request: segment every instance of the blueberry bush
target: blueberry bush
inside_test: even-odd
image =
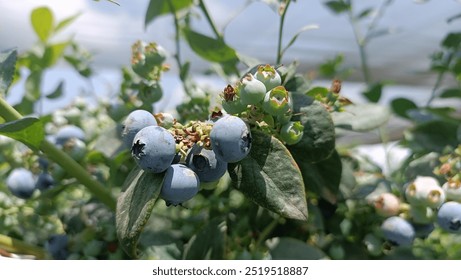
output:
[[[72,39],[57,41],[57,34],[73,23],[79,14],[56,22],[51,7],[38,7],[31,12],[31,23],[38,40],[33,49],[20,53],[14,48],[0,52],[0,225],[0,256],[45,259],[461,259],[461,129],[459,112],[454,108],[433,106],[437,98],[461,98],[461,33],[448,33],[431,59],[431,71],[438,75],[430,100],[422,108],[409,99],[397,98],[388,106],[378,104],[386,82],[372,79],[367,62],[367,43],[376,36],[378,22],[373,21],[364,32],[357,32],[376,10],[381,18],[392,1],[384,1],[382,6],[356,11],[353,0],[325,1],[334,16],[348,16],[357,34],[357,43],[361,56],[361,72],[367,88],[362,94],[369,102],[356,105],[341,94],[341,83],[354,70],[345,68],[342,54],[317,67],[318,76],[331,81],[331,87],[319,87],[311,77],[297,70],[298,62],[285,61],[284,54],[310,26],[295,34],[288,43],[282,41],[287,11],[297,3],[289,0],[272,1],[274,19],[280,22],[274,61],[262,61],[244,56],[227,44],[223,33],[214,25],[213,14],[202,0],[151,0],[146,12],[146,27],[160,17],[170,17],[175,27],[175,50],[166,50],[155,42],[133,42],[130,65],[121,69],[122,79],[115,98],[109,102],[102,99],[93,107],[85,99],[77,98],[66,107],[44,115],[42,101],[66,95],[62,82],[51,92],[42,92],[43,76],[58,63],[67,63],[84,79],[92,78],[91,54]],[[396,142],[409,149],[409,155],[393,173],[387,174],[373,161],[354,152],[353,147],[338,144],[336,140],[349,132],[381,131],[381,143],[386,144],[385,128],[391,116],[403,118],[412,124]],[[163,97],[162,76],[171,68],[166,62],[170,56],[175,63],[187,98],[172,113],[153,106]],[[210,65],[211,70],[229,85],[219,91],[199,87],[182,51],[186,46]],[[22,100],[14,106],[6,102],[10,87],[22,80],[25,85]],[[197,12],[202,15],[214,34],[206,35],[194,29]],[[448,77],[456,81],[453,87],[445,88],[443,80]]]

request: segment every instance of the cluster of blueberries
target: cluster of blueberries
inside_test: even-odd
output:
[[[138,166],[147,172],[156,173],[166,172],[161,190],[160,197],[165,200],[167,205],[180,205],[197,194],[201,182],[214,182],[220,179],[225,173],[227,169],[227,164],[239,161],[247,156],[251,148],[251,134],[248,125],[238,117],[230,115],[226,115],[213,122],[204,123],[198,126],[196,121],[191,132],[190,127],[179,125],[164,121],[166,114],[157,114],[158,119],[150,112],[143,110],[135,110],[128,115],[123,124],[122,138],[125,144],[129,149]],[[184,131],[196,138],[184,138]],[[203,131],[200,127],[206,128],[211,127],[209,134]],[[183,145],[186,140],[188,145],[185,151]]]
[[[441,228],[447,232],[461,234],[461,183],[457,181],[448,181],[441,186],[435,178],[426,176],[419,176],[405,187],[405,198],[407,203],[402,203],[398,197],[391,193],[384,193],[378,196],[373,202],[377,213],[386,217],[381,226],[383,236],[394,245],[405,246],[410,246],[416,237],[427,237],[434,229],[436,224]]]
[[[54,186],[55,182],[49,171],[49,163],[47,159],[43,158],[39,158],[38,162],[41,170],[37,176],[31,171],[22,167],[13,169],[8,176],[6,180],[6,184],[11,193],[17,197],[24,199],[31,198],[35,190],[44,191]],[[67,125],[59,129],[56,134],[47,139],[51,141],[57,146],[69,153],[73,158],[77,158],[81,155],[83,155],[82,149],[85,149],[85,145],[84,141],[85,137],[83,130],[76,126],[72,125]]]

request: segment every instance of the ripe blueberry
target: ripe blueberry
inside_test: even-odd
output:
[[[415,237],[415,232],[413,226],[409,222],[402,218],[398,216],[394,216],[386,219],[382,224],[381,229],[385,238],[392,243],[399,246],[408,246],[412,244]]]
[[[35,183],[36,188],[42,191],[46,190],[54,186],[54,180],[53,178],[50,174],[46,172],[42,172],[38,177],[36,184]]]
[[[80,128],[76,126],[72,125],[68,125],[63,127],[58,130],[55,136],[55,143],[58,145],[63,145],[69,140],[73,138],[80,139],[78,140],[84,141],[85,139],[85,135],[84,131]]]
[[[222,177],[225,173],[227,169],[227,162],[217,158],[213,150],[209,150],[195,144],[189,151],[186,160],[186,165],[195,172],[198,176],[201,182],[211,182],[216,181]]]
[[[199,179],[196,173],[192,170],[184,165],[180,164],[172,164],[167,170],[165,174],[164,181],[161,190],[160,197],[166,201],[167,206],[172,205],[177,206],[190,199],[196,195],[198,191],[200,183]]]
[[[131,112],[124,121],[123,124],[122,138],[125,145],[128,148],[132,146],[134,137],[142,128],[149,126],[154,126],[158,124],[154,117],[151,113],[145,110],[136,110]]]
[[[136,163],[144,170],[154,173],[159,173],[165,171],[171,164],[176,154],[176,144],[173,135],[167,130],[158,126],[148,126],[139,131],[134,138],[132,147],[131,149],[132,155],[135,159]]]
[[[461,233],[461,203],[453,201],[450,201],[443,204],[440,208],[437,214],[437,220],[440,227],[445,230],[452,233]]]
[[[217,157],[226,162],[231,163],[240,161],[247,156],[251,148],[251,133],[246,123],[241,118],[229,115],[220,119],[214,124],[210,134],[211,145],[213,150]]]
[[[45,248],[51,255],[55,260],[63,260],[67,259],[68,255],[68,248],[67,250],[68,242],[68,236],[63,234],[58,234],[60,235],[52,235],[45,244]]]
[[[14,195],[18,197],[23,199],[27,199],[31,197],[35,189],[35,180],[33,174],[28,170],[24,168],[16,168],[9,174],[6,180],[6,184],[9,189],[12,193]]]

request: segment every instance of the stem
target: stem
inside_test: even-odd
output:
[[[283,54],[282,47],[282,40],[283,34],[284,24],[286,13],[291,2],[291,0],[287,0],[284,8],[281,15],[280,20],[279,28],[278,39],[277,52],[276,65],[279,65],[281,62]]]
[[[267,238],[270,234],[275,228],[278,224],[280,219],[280,217],[276,218],[270,223],[270,224],[265,227],[259,236],[255,244],[255,249],[260,247],[261,245]]]
[[[222,39],[223,38],[219,31],[217,29],[214,23],[214,22],[211,17],[203,1],[204,0],[199,0],[199,6],[204,14],[207,20],[215,35],[218,39]]]
[[[348,16],[352,26],[354,36],[359,49],[360,58],[361,64],[361,68],[364,80],[367,85],[370,85],[372,80],[371,75],[369,69],[367,56],[366,51],[366,45],[367,41],[364,36],[362,36],[357,23],[357,20],[353,14],[352,4],[351,2],[351,7],[348,12]]]
[[[47,155],[81,183],[87,187],[89,191],[110,209],[115,210],[116,206],[116,202],[107,188],[99,182],[94,179],[85,169],[64,152],[51,143],[46,140],[43,140],[39,148],[43,152]],[[0,96],[0,115],[8,122],[17,120],[22,118],[22,115],[18,112],[2,98]]]
[[[47,253],[43,248],[28,244],[22,241],[0,234],[0,248],[3,248],[8,251],[14,253],[27,254],[36,256],[39,259],[47,259]]]
[[[437,79],[432,90],[431,95],[429,99],[426,104],[426,107],[429,107],[434,99],[436,98],[436,93],[442,82],[445,75],[445,71],[442,71],[438,73]]]

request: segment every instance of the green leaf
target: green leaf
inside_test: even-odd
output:
[[[134,258],[138,258],[137,243],[142,231],[150,216],[155,203],[158,199],[163,181],[164,173],[157,174],[146,172],[138,167],[135,167],[125,180],[122,190],[117,202],[116,215],[116,226],[118,238],[125,252]]]
[[[78,13],[74,15],[66,18],[62,20],[58,23],[54,29],[54,32],[57,33],[63,29],[68,26],[78,18],[82,13]]]
[[[209,260],[207,259],[216,260],[223,259],[225,251],[226,237],[227,226],[225,220],[219,217],[213,219],[206,225],[195,235],[193,236],[185,246],[183,259],[188,260]]]
[[[53,20],[53,15],[50,9],[46,7],[40,7],[35,9],[34,9],[31,14],[31,20],[32,26],[36,34],[43,43],[46,43],[50,35],[52,34],[53,30],[53,24],[54,18]]]
[[[288,218],[300,220],[307,220],[308,214],[304,185],[300,171],[296,163],[287,149],[278,139],[257,131],[252,131],[252,146],[250,154],[244,159],[238,163],[229,165],[229,173],[231,177],[233,186],[245,194],[245,196],[259,205],[269,210]]]
[[[221,39],[217,39],[206,36],[200,33],[195,32],[188,28],[184,28],[183,33],[188,43],[194,52],[202,58],[212,62],[224,63],[229,62],[238,62],[238,57],[234,49],[225,44],[225,42]]]
[[[58,85],[53,92],[47,95],[46,98],[51,99],[55,99],[61,97],[63,92],[64,81],[61,81]]]
[[[58,43],[47,46],[46,45],[45,52],[43,57],[43,61],[44,65],[42,65],[42,68],[47,68],[52,66],[62,57],[64,52],[66,48],[69,44],[69,42],[61,42],[63,43]]]
[[[170,8],[170,2],[172,6],[173,5],[175,11],[178,11],[185,8],[190,6],[193,4],[193,0],[150,0],[150,2],[146,12],[145,21],[145,26],[146,26],[153,21],[158,17],[172,12]]]
[[[337,1],[331,1],[325,2],[325,5],[333,12],[337,14],[339,14],[347,11],[351,9],[351,8],[350,4],[346,3],[345,1],[339,0]]]
[[[273,260],[312,260],[327,259],[326,254],[318,248],[308,244],[307,243],[297,239],[288,237],[283,237],[281,238],[277,237],[267,241],[267,246],[268,244],[270,254]]]
[[[376,104],[352,104],[344,107],[345,111],[343,112],[336,112],[332,113],[332,117],[336,127],[344,129],[349,130],[360,132],[364,132],[372,130],[377,128],[384,124],[389,120],[390,116],[390,111],[387,107]]]
[[[330,91],[327,88],[323,87],[312,87],[306,94],[306,95],[311,97],[314,98],[317,96],[319,96],[323,97],[327,96]]]
[[[342,174],[342,163],[339,155],[335,150],[334,153],[328,158],[320,162],[314,163],[308,161],[303,153],[293,153],[293,156],[298,164],[302,174],[306,190],[317,194],[333,204],[336,203]]]
[[[363,94],[368,100],[375,103],[379,101],[381,97],[382,93],[383,85],[384,84],[378,83],[371,85]]]
[[[31,101],[35,101],[40,98],[41,94],[41,89],[42,73],[41,71],[37,71],[35,72],[31,72],[27,78],[25,82],[25,98],[26,98]]]
[[[405,98],[397,98],[393,100],[392,99],[391,106],[394,112],[395,113],[399,116],[404,118],[408,118],[410,117],[406,114],[408,110],[417,109],[418,107],[414,102]]]
[[[5,123],[0,125],[0,134],[11,138],[19,141],[23,143],[32,149],[38,150],[40,145],[44,138],[44,128],[43,124],[39,119],[31,117],[27,117],[14,121]]]
[[[296,93],[292,93],[293,105],[293,114],[292,121],[300,121],[304,128],[304,132],[302,140],[296,144],[288,147],[292,154],[298,153],[303,154],[306,160],[310,162],[317,162],[329,157],[334,150],[335,146],[335,131],[334,124],[331,118],[330,114],[320,102],[314,100],[310,97]]]
[[[305,32],[311,30],[318,29],[319,27],[318,25],[312,24],[313,25],[309,25],[305,26],[298,31],[292,38],[287,45],[283,48],[282,53],[282,54],[286,52],[288,48],[292,46],[295,42],[299,36],[300,35]]]
[[[444,39],[442,42],[442,46],[448,49],[458,49],[461,44],[461,33],[456,33],[452,32],[454,33],[449,33]]]
[[[15,71],[15,67],[17,59],[17,51],[16,49],[13,49],[9,50],[0,52],[0,95],[4,95],[7,91],[11,84],[12,83]]]

